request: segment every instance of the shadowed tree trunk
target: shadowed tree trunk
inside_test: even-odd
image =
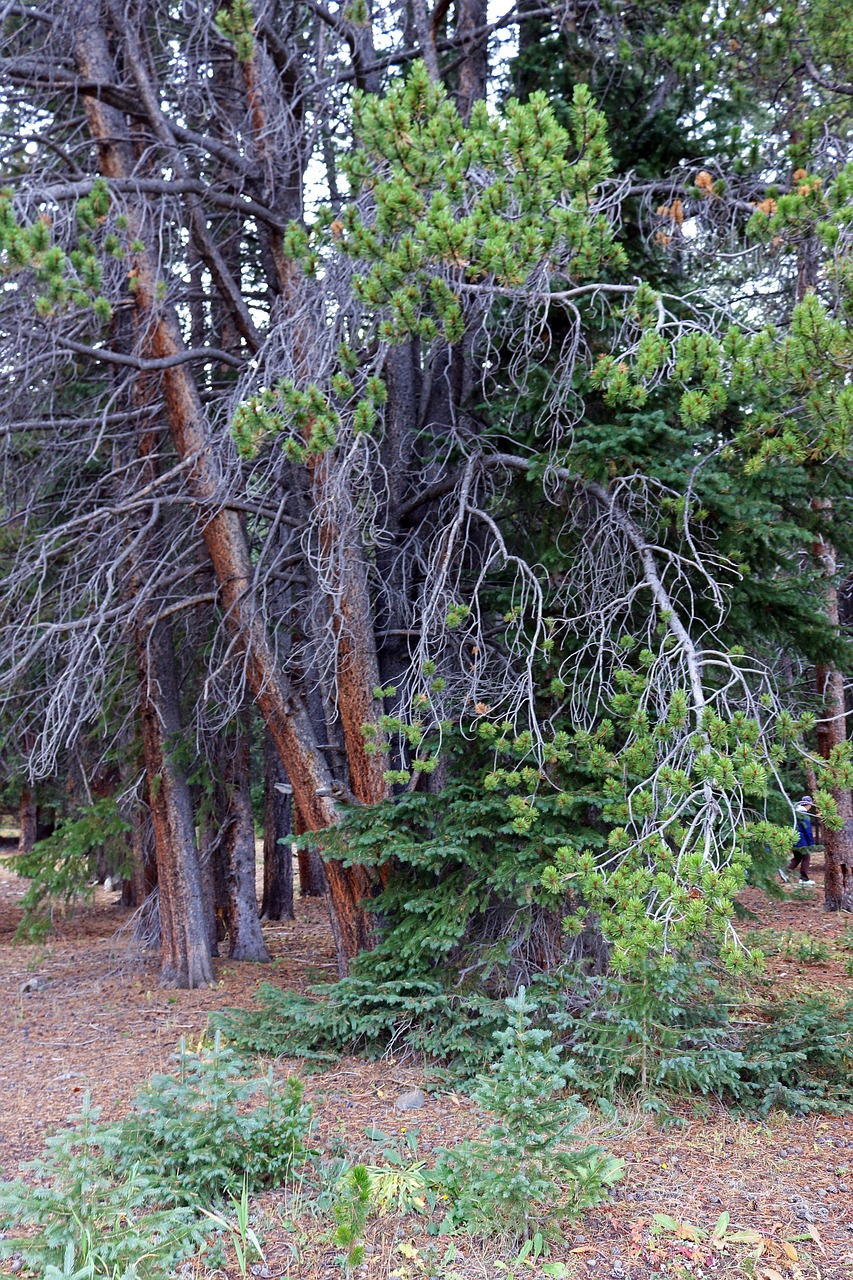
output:
[[[825,912],[853,911],[853,798],[848,788],[834,788],[831,793],[843,825],[840,830],[833,830],[823,823],[825,858],[824,889],[824,908]],[[845,693],[843,674],[833,666],[818,665],[815,672],[817,693],[823,700],[818,727],[818,744],[821,755],[828,760],[834,750],[847,742]],[[824,612],[834,629],[839,627],[839,602],[836,581],[836,555],[833,545],[821,538],[815,546],[815,554],[826,580]],[[815,509],[829,510],[830,499],[815,499],[812,504]]]
[[[133,804],[131,816],[131,873],[124,883],[122,900],[123,905],[135,908],[141,905],[157,885],[157,875],[156,852],[149,794],[146,780],[140,801]]]
[[[167,622],[159,621],[146,636],[137,639],[137,659],[141,688],[140,709],[148,786],[155,837],[161,920],[161,985],[192,988],[213,984],[214,980],[200,866],[196,841],[194,815],[189,785],[175,754],[181,727],[172,635]]]
[[[269,732],[264,733],[264,873],[261,917],[266,920],[294,919],[293,861],[289,838],[293,829],[291,796],[288,782]]]
[[[18,846],[18,853],[26,853],[31,851],[37,839],[37,809],[34,789],[29,783],[25,783],[21,790],[19,805],[19,818],[20,832]]]
[[[250,738],[244,713],[235,728],[223,741],[225,813],[223,851],[226,893],[226,921],[230,938],[230,959],[266,963],[271,960],[261,932],[255,883],[255,838],[250,789]]]
[[[324,866],[320,853],[317,849],[300,847],[298,853],[299,886],[301,896],[324,896],[328,890]],[[299,835],[305,834],[309,830],[301,816],[298,804],[293,805],[294,834]]]

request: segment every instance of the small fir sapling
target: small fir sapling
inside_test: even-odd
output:
[[[553,1234],[559,1220],[593,1205],[606,1196],[611,1185],[621,1177],[623,1163],[597,1147],[578,1147],[575,1129],[586,1113],[575,1097],[565,1098],[566,1069],[549,1031],[533,1025],[537,1009],[523,988],[505,1003],[510,1019],[506,1028],[495,1035],[501,1053],[489,1072],[479,1076],[471,1097],[493,1118],[479,1139],[471,1139],[441,1153],[434,1175],[452,1201],[447,1220],[448,1226],[465,1226],[474,1231],[502,1234],[527,1241],[535,1230]]]

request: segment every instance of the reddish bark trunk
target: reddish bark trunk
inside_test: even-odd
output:
[[[334,517],[334,501],[325,501],[325,491],[330,463],[323,457],[310,464],[313,493],[319,509],[326,513],[319,535],[328,563],[338,565],[328,600],[337,646],[336,689],[352,793],[361,803],[372,804],[392,794],[383,777],[389,766],[385,752],[374,755],[367,752],[363,726],[368,723],[377,728],[383,708],[372,692],[380,682],[373,614],[363,549],[353,541],[353,534],[337,527]],[[261,161],[267,160],[269,130],[256,59],[242,64],[255,146]],[[294,312],[298,309],[299,273],[297,266],[284,254],[280,243],[273,237],[273,256],[280,289],[288,311]],[[297,330],[294,345],[297,366],[307,376],[311,370],[312,338],[295,316]],[[359,876],[363,891],[370,892],[370,877]],[[372,741],[382,742],[378,733]]]
[[[204,539],[220,586],[220,604],[244,662],[249,685],[272,736],[307,824],[313,829],[332,825],[337,819],[330,775],[318,746],[307,709],[284,677],[251,596],[252,570],[248,548],[238,513],[219,504],[219,474],[212,452],[203,406],[187,365],[182,364],[163,371],[162,386],[166,418],[180,459],[192,459],[186,484],[199,506]],[[157,300],[157,255],[147,242],[151,232],[139,209],[128,205],[131,236],[147,246],[135,259],[135,301],[142,337],[141,354],[148,358],[169,358],[186,350],[175,311]],[[327,872],[334,910],[340,971],[344,972],[358,951],[372,942],[371,926],[361,904],[372,890],[366,869],[330,864]],[[89,128],[98,146],[99,168],[105,177],[125,178],[132,175],[135,160],[123,115],[99,100],[88,95],[85,99]],[[82,0],[79,10],[76,46],[78,70],[87,81],[111,82],[121,79],[112,62],[99,0]]]

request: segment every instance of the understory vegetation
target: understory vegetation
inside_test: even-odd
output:
[[[207,1266],[214,1266],[211,1221],[229,1238],[244,1278],[251,1247],[262,1260],[261,1244],[248,1219],[249,1197],[268,1187],[288,1189],[315,1213],[318,1229],[347,1251],[340,1257],[347,1273],[360,1261],[360,1239],[368,1213],[395,1209],[422,1214],[439,1233],[468,1228],[519,1243],[538,1233],[559,1234],[559,1223],[602,1200],[621,1175],[621,1162],[595,1146],[581,1146],[572,1131],[584,1108],[565,1099],[566,1074],[548,1033],[532,1027],[533,1007],[522,992],[506,1004],[494,1067],[476,1082],[473,1098],[492,1119],[482,1138],[436,1152],[432,1169],[422,1161],[367,1167],[339,1153],[330,1158],[312,1146],[312,1109],[302,1101],[302,1087],[292,1078],[283,1089],[274,1083],[273,1073],[251,1080],[247,1063],[223,1043],[219,1033],[193,1053],[182,1045],[173,1075],[155,1074],[134,1101],[127,1119],[105,1124],[86,1096],[81,1113],[48,1140],[46,1155],[24,1167],[28,1178],[0,1184],[0,1257],[13,1255],[46,1280],[106,1276],[168,1277],[182,1259],[202,1251]]]
[[[853,1002],[827,995],[759,1003],[725,987],[693,961],[676,961],[662,970],[655,968],[615,980],[569,972],[562,978],[550,978],[530,988],[539,1005],[537,1025],[552,1031],[565,1048],[564,1070],[568,1088],[594,1102],[636,1096],[643,1106],[666,1115],[679,1099],[692,1094],[712,1095],[750,1114],[767,1114],[776,1106],[798,1115],[821,1111],[843,1113],[853,1108]],[[253,1052],[330,1060],[355,1051],[378,1057],[390,1049],[425,1054],[435,1063],[436,1079],[467,1081],[494,1054],[493,1037],[502,1015],[501,1002],[468,993],[464,987],[452,992],[428,979],[378,983],[353,977],[337,983],[317,985],[305,996],[263,984],[256,1011],[218,1014],[216,1020],[236,1045]],[[732,1015],[738,1008],[746,1010],[743,1020]]]

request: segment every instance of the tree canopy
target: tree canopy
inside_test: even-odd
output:
[[[622,968],[708,937],[733,966],[744,962],[732,901],[748,878],[772,876],[792,846],[792,795],[808,781],[826,829],[828,910],[853,909],[853,770],[847,738],[845,597],[851,542],[851,294],[853,25],[826,3],[523,3],[494,20],[480,0],[401,6],[234,0],[224,7],[83,0],[77,6],[14,4],[2,19],[5,174],[0,210],[3,467],[0,728],[10,787],[74,778],[69,818],[111,796],[130,829],[140,899],[157,881],[164,982],[207,983],[218,901],[237,954],[263,959],[252,890],[251,738],[269,737],[267,788],[292,792],[292,830],[323,848],[341,974],[408,910],[431,921],[419,947],[511,938],[526,966],[546,970],[588,945]]]

